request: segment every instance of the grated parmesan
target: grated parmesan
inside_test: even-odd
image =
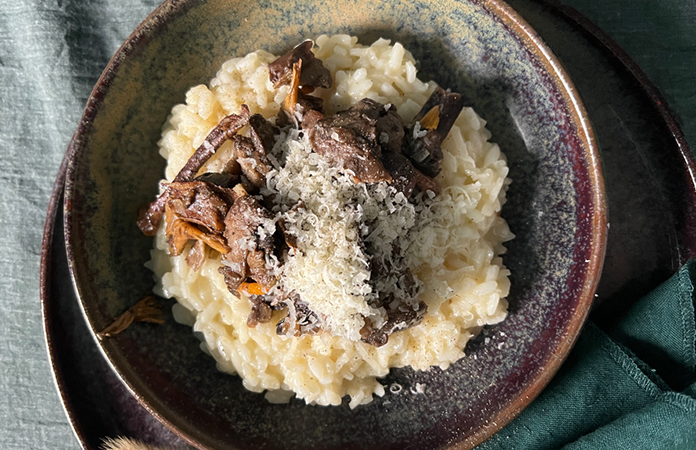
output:
[[[324,325],[332,334],[356,341],[361,340],[360,331],[368,318],[376,327],[382,327],[386,318],[386,310],[382,307],[373,307],[381,295],[392,293],[402,302],[418,309],[417,295],[409,294],[403,274],[391,275],[404,267],[402,259],[413,238],[410,232],[417,223],[415,206],[403,195],[385,182],[370,185],[354,183],[352,175],[332,166],[321,156],[312,151],[307,137],[297,130],[289,130],[274,149],[275,157],[285,162],[284,166],[273,170],[267,176],[267,187],[262,194],[272,197],[280,220],[284,223],[287,232],[297,238],[297,248],[291,250],[282,269],[281,283],[286,291],[295,291],[324,321]],[[375,264],[395,269],[377,279],[372,279],[372,268]]]

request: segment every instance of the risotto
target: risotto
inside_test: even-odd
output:
[[[490,142],[484,121],[468,106],[457,115],[442,145],[441,171],[433,178],[439,189],[416,188],[412,198],[391,186],[397,182],[356,183],[357,172],[340,168],[315,152],[308,134],[289,125],[282,129],[268,157],[271,163],[256,198],[273,199],[267,217],[259,219],[256,234],[272,236],[278,219],[282,229],[294,236],[286,263],[274,266],[283,280],[273,287],[297,294],[314,312],[301,328],[296,310],[289,326],[279,310],[266,308],[274,320],[249,320],[260,317],[253,287],[236,296],[229,289],[230,281],[221,270],[221,252],[207,251],[194,267],[186,261],[192,251],[191,241],[174,257],[166,234],[171,222],[159,226],[148,266],[155,274],[157,294],[178,300],[173,309],[176,320],[192,325],[201,338],[203,350],[212,355],[221,371],[239,375],[248,390],[264,393],[271,402],[287,401],[293,394],[308,403],[337,406],[348,395],[351,408],[368,402],[385,392],[379,381],[393,367],[409,366],[420,371],[435,366],[445,369],[463,356],[466,342],[486,325],[498,323],[507,316],[508,272],[502,264],[503,244],[513,237],[500,213],[508,183],[506,161],[498,146]],[[175,106],[163,129],[159,152],[167,161],[165,180],[172,182],[222,119],[241,111],[276,118],[293,89],[292,83],[280,85],[269,80],[269,65],[278,58],[262,50],[226,62],[208,86],[195,86],[188,91],[185,104]],[[330,73],[334,84],[314,90],[311,95],[322,99],[324,113],[330,115],[372,100],[397,114],[406,124],[414,120],[438,86],[418,80],[413,56],[400,44],[381,39],[368,46],[359,45],[355,36],[318,36],[312,51]],[[412,318],[408,326],[396,326],[376,344],[365,338],[365,327],[384,328],[394,298],[405,299],[398,307]],[[200,172],[222,172],[235,148],[229,140],[207,161]],[[376,280],[368,268],[377,263],[375,253],[402,269]],[[412,131],[414,140],[424,132],[419,130],[420,119]],[[286,302],[285,306],[296,309],[305,303]],[[380,142],[387,146],[390,138],[382,132]],[[380,302],[377,293],[388,293],[387,301]],[[355,246],[355,236],[361,236],[364,244]],[[266,262],[273,266],[273,255],[266,254]]]

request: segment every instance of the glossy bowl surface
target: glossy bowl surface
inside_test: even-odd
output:
[[[98,332],[152,287],[152,274],[144,268],[152,243],[135,225],[137,207],[153,198],[165,164],[156,150],[161,128],[172,106],[183,101],[188,87],[209,82],[224,61],[260,48],[280,54],[305,38],[321,34],[350,33],[367,45],[380,36],[401,42],[420,62],[420,79],[432,79],[461,93],[482,117],[508,159],[512,182],[503,212],[515,236],[503,261],[511,271],[510,317],[467,345],[468,356],[444,371],[434,368],[426,372],[394,369],[382,384],[401,384],[401,394],[389,394],[359,408],[306,406],[301,400],[277,406],[243,388],[240,378],[217,372],[214,361],[202,352],[190,329],[169,319],[163,326],[140,324],[98,345],[117,374],[149,411],[198,448],[314,448],[469,448],[482,441],[516,416],[545,387],[572,347],[589,310],[601,270],[606,242],[606,206],[600,158],[590,123],[575,89],[556,58],[529,26],[508,6],[499,0],[436,1],[357,0],[341,2],[250,0],[166,1],[128,39],[109,64],[93,92],[70,147],[64,208],[66,245],[71,273],[88,325]],[[414,389],[419,382],[425,393]]]

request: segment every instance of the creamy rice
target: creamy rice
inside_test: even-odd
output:
[[[157,236],[149,267],[154,271],[159,295],[176,298],[175,319],[191,324],[202,336],[202,348],[214,357],[220,370],[240,375],[246,388],[257,393],[266,390],[269,401],[286,401],[293,394],[309,403],[336,405],[348,394],[351,407],[370,402],[374,394],[381,396],[385,390],[377,379],[386,375],[391,367],[409,366],[422,371],[433,365],[445,368],[462,357],[466,342],[486,325],[498,323],[507,316],[508,270],[502,265],[503,243],[513,237],[500,214],[508,182],[506,161],[498,146],[488,141],[490,134],[484,127],[485,123],[471,108],[464,108],[443,145],[442,171],[436,178],[443,192],[416,211],[420,225],[412,236],[406,263],[423,284],[422,299],[429,309],[421,325],[390,335],[387,344],[379,347],[327,333],[291,337],[276,335],[275,324],[281,316],[250,329],[245,323],[252,307],[248,299],[230,294],[219,271],[220,257],[207,259],[197,273],[186,264],[185,255],[169,257],[162,226]],[[227,114],[238,113],[242,104],[247,104],[252,112],[275,117],[288,90],[287,85],[276,90],[268,78],[267,64],[277,57],[262,50],[225,63],[208,87],[201,85],[188,90],[185,104],[175,106],[163,130],[159,153],[167,160],[166,179],[171,181],[211,130]],[[418,112],[436,86],[434,82],[424,83],[416,77],[415,60],[400,44],[381,39],[368,47],[358,44],[355,37],[342,35],[318,37],[313,51],[334,76],[334,87],[318,90],[328,113],[343,110],[366,97],[392,105],[407,124]],[[233,145],[228,141],[207,164],[205,169],[214,171],[221,158],[228,157]]]

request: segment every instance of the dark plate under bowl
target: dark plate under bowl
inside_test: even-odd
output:
[[[516,236],[503,260],[512,273],[509,318],[467,346],[468,356],[444,371],[393,370],[383,384],[398,383],[405,389],[358,408],[308,406],[296,399],[285,405],[271,405],[260,395],[245,391],[239,378],[216,371],[214,360],[202,353],[190,328],[175,323],[170,316],[164,326],[140,325],[98,345],[117,374],[148,410],[191,443],[201,448],[442,448],[474,446],[508,422],[532,400],[550,380],[573,345],[589,309],[600,274],[606,240],[606,210],[600,158],[585,110],[561,65],[526,22],[501,1],[368,1],[326,2],[193,0],[165,2],[139,27],[112,59],[94,90],[70,147],[64,208],[66,241],[70,271],[90,329],[99,331],[152,287],[151,273],[143,267],[153,243],[135,225],[137,207],[153,198],[165,164],[156,150],[161,128],[172,106],[183,101],[187,88],[210,81],[223,61],[261,48],[279,54],[304,38],[341,32],[357,35],[366,44],[381,36],[402,42],[420,62],[420,79],[432,79],[461,93],[483,118],[508,159],[512,182],[503,214]],[[412,389],[418,382],[425,386],[424,394]]]

